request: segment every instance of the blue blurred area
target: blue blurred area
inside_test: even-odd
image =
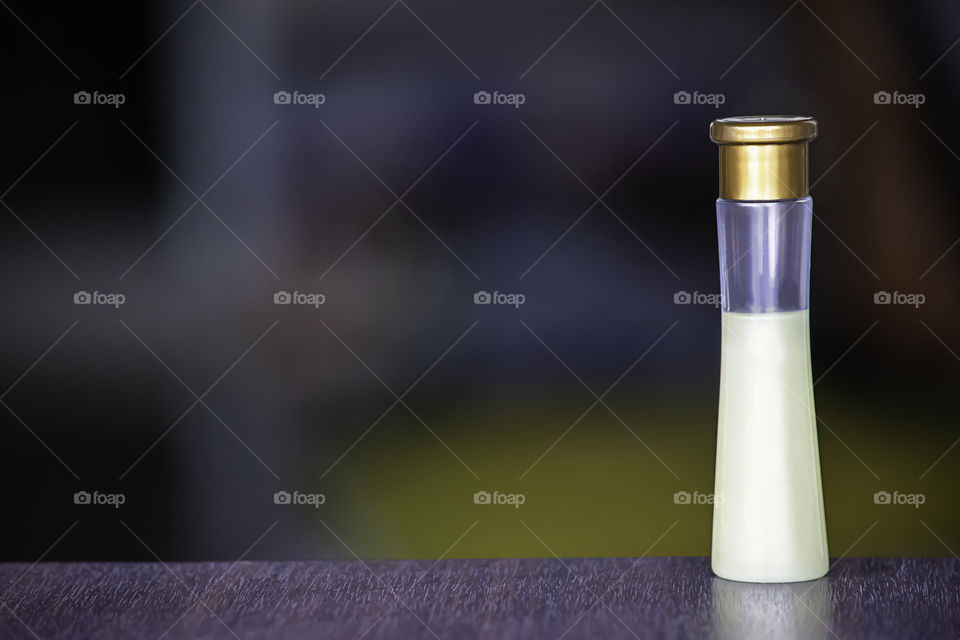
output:
[[[10,530],[5,559],[34,560],[74,519],[82,521],[50,558],[151,558],[143,542],[165,558],[236,558],[277,520],[252,557],[349,556],[322,524],[357,532],[365,555],[439,555],[470,522],[468,498],[488,478],[511,483],[540,455],[589,459],[584,468],[552,468],[531,491],[540,496],[572,479],[610,497],[600,510],[640,529],[637,549],[585,524],[597,513],[556,506],[539,513],[544,529],[574,526],[564,548],[583,555],[641,552],[673,518],[670,494],[711,486],[719,355],[718,310],[674,304],[677,292],[717,292],[716,153],[706,127],[715,116],[797,112],[818,117],[822,133],[812,147],[814,211],[812,289],[813,351],[827,480],[835,478],[838,530],[852,542],[875,517],[868,493],[893,485],[935,493],[956,480],[954,391],[960,370],[956,294],[960,265],[956,200],[960,50],[953,48],[960,11],[953,3],[678,3],[656,6],[623,2],[447,3],[434,2],[210,3],[105,3],[94,20],[85,6],[11,4],[0,26],[15,55],[4,66],[6,142],[0,161],[8,210],[0,233],[4,388],[4,474]],[[911,514],[899,513],[878,554],[943,551]],[[83,488],[122,491],[130,497],[121,514],[78,509],[69,496]],[[278,509],[269,496],[293,489],[327,492],[323,514]],[[574,427],[578,450],[548,449],[597,397],[611,405],[602,425]],[[529,535],[519,528],[470,547],[476,554],[531,553]],[[78,291],[122,292],[128,301],[119,309],[71,304]],[[960,544],[960,523],[948,506],[927,517],[947,544]],[[698,528],[668,549],[672,553],[704,553],[709,514],[697,514]],[[450,490],[435,508],[412,514],[405,506],[430,482]],[[877,291],[923,292],[923,307],[874,305]],[[922,108],[873,103],[878,90],[925,94]],[[124,94],[121,108],[72,103],[76,91]],[[274,305],[280,291],[324,294],[323,306]],[[478,430],[515,435],[510,455],[477,443]],[[523,295],[522,306],[473,304],[477,292]],[[522,105],[476,103],[476,92],[523,96]],[[676,103],[681,92],[724,97],[721,105]],[[322,97],[322,104],[277,104],[276,92]],[[652,448],[683,472],[666,473],[640,440],[660,442]],[[418,525],[451,529],[420,546]],[[630,486],[633,465],[644,468],[644,485]],[[665,522],[644,523],[633,501]],[[463,508],[463,528],[443,515]]]

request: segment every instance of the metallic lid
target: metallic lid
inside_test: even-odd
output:
[[[808,142],[817,136],[818,126],[814,118],[799,116],[742,116],[718,119],[712,122],[710,128],[711,139],[719,145],[720,159],[720,197],[725,199],[754,201],[802,198],[808,195],[809,184],[808,169]]]

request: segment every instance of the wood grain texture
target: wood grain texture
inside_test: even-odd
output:
[[[527,638],[577,639],[590,638],[960,638],[960,561],[952,559],[846,559],[837,563],[825,580],[789,585],[756,585],[728,582],[712,576],[707,558],[570,559],[528,559],[361,562],[291,562],[183,563],[14,564],[0,565],[3,593],[0,608],[0,638],[243,638],[291,639],[296,638],[463,638],[504,639]]]

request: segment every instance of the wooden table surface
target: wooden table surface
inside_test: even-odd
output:
[[[353,562],[132,563],[0,564],[0,638],[243,638],[333,638],[355,640],[362,638],[545,638],[556,639],[603,638],[960,638],[960,561],[953,559],[845,559],[837,562],[825,580],[789,585],[756,585],[731,582],[712,577],[708,558],[567,559],[533,559]]]

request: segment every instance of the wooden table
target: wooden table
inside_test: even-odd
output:
[[[960,561],[952,559],[846,559],[836,563],[827,579],[790,585],[750,585],[713,578],[706,558],[527,559],[360,562],[299,562],[186,563],[0,564],[3,593],[0,608],[0,638],[268,638],[273,640],[300,638],[481,638],[495,640],[518,638],[576,639],[581,638],[960,638]]]

